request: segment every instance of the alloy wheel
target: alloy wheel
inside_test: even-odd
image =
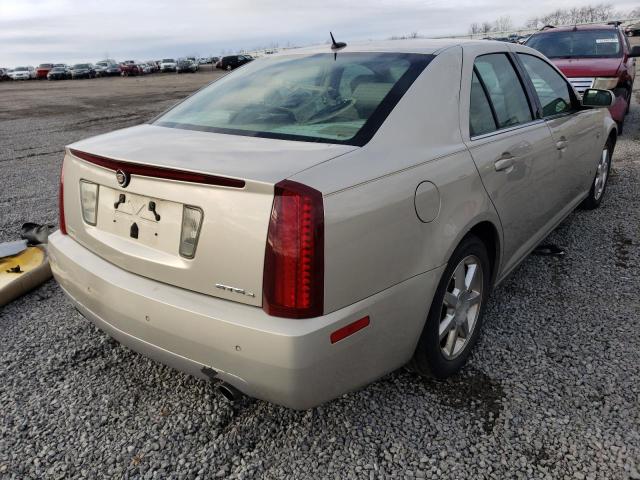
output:
[[[475,255],[469,255],[461,260],[451,275],[443,300],[441,318],[439,326],[439,341],[442,354],[448,360],[454,359],[463,352],[471,339],[479,317],[483,295],[483,271],[481,262]]]
[[[600,161],[598,165],[594,182],[594,196],[595,200],[599,200],[602,195],[604,191],[609,171],[609,151],[605,148],[602,153]]]

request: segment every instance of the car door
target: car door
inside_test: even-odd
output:
[[[554,154],[557,164],[556,170],[562,194],[561,203],[558,207],[558,214],[562,215],[567,210],[573,209],[583,196],[590,185],[603,143],[596,119],[598,112],[591,109],[581,109],[579,101],[573,90],[564,77],[552,66],[542,58],[526,53],[518,53],[517,56],[523,68],[525,77],[531,82],[542,116],[550,130],[555,142],[556,150]]]
[[[555,179],[555,145],[545,122],[536,117],[535,109],[512,57],[507,51],[473,56],[466,62],[463,71],[463,80],[468,86],[463,85],[463,97],[469,97],[466,115],[461,111],[461,119],[468,119],[467,125],[460,125],[470,152],[475,162],[485,187],[499,215],[503,230],[502,272],[506,273],[541,240],[544,227],[554,213],[554,207],[557,203]]]

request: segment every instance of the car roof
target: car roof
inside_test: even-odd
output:
[[[601,30],[610,30],[617,31],[618,27],[614,25],[602,24],[590,24],[586,25],[580,25],[560,26],[552,28],[549,28],[539,32],[535,32],[534,34],[543,33],[566,32],[567,31],[578,31]]]
[[[437,54],[446,49],[457,46],[489,45],[492,42],[498,44],[505,43],[488,40],[452,39],[409,39],[405,40],[392,40],[350,43],[344,48],[337,52],[379,52],[402,53],[433,54]],[[333,53],[329,44],[283,50],[271,56],[302,55],[306,55],[318,53]]]

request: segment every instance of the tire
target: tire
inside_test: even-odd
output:
[[[630,105],[632,100],[632,88],[630,88],[626,91],[628,92],[626,99],[627,99],[627,106],[625,111],[625,115],[629,113],[630,109]]]
[[[580,206],[583,209],[588,210],[592,210],[599,207],[605,194],[610,171],[612,154],[613,154],[613,143],[611,137],[604,146],[592,184],[589,193],[587,197]],[[606,160],[605,157],[605,151],[606,153]]]
[[[629,113],[631,100],[632,96],[632,92],[630,88],[624,87],[620,87],[613,90],[614,95],[617,97],[623,97],[627,102],[627,104],[624,115],[626,115]],[[619,122],[619,131],[621,132],[623,122]]]
[[[439,379],[445,379],[457,373],[465,364],[480,334],[485,307],[490,293],[492,268],[485,244],[476,235],[468,235],[458,246],[453,253],[445,269],[432,301],[426,321],[414,355],[408,366],[413,371],[423,376]],[[476,270],[470,283],[466,281],[473,266]],[[462,336],[467,329],[466,338]],[[453,343],[449,340],[454,337]],[[441,328],[444,333],[440,335]]]
[[[227,65],[226,70],[228,71],[232,70],[232,69],[231,65]]]

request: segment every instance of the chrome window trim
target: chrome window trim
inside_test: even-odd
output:
[[[541,119],[535,119],[529,122],[522,124],[497,130],[484,134],[476,136],[470,137],[470,141],[480,140],[501,134],[508,133],[528,127],[539,124],[545,123],[545,119],[539,118]]]

